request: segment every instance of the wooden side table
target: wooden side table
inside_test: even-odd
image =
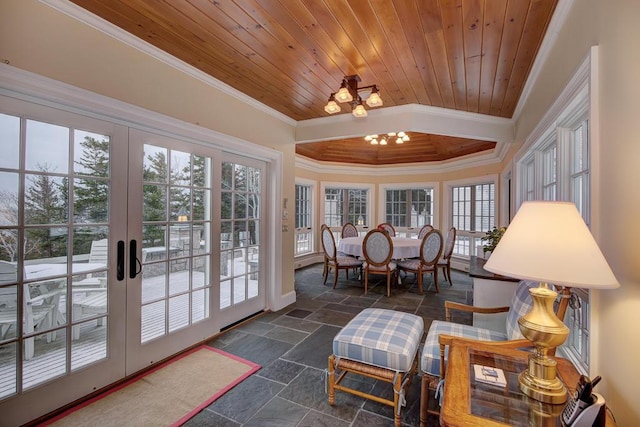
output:
[[[498,347],[480,342],[471,342],[467,340],[454,340],[450,346],[446,374],[444,401],[440,413],[440,426],[561,426],[561,415],[564,405],[545,404],[530,398],[521,393],[518,387],[518,374],[526,369],[528,353],[523,351]],[[473,371],[473,364],[503,369],[506,379],[506,387],[492,385],[476,381]],[[555,358],[558,363],[557,374],[573,394],[580,375],[573,365],[567,359]],[[607,414],[606,427],[616,426],[614,420]]]

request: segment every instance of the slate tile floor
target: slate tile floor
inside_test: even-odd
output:
[[[419,296],[413,277],[403,280],[404,284],[392,290],[391,298],[385,296],[385,284],[381,283],[373,287],[366,296],[357,278],[348,280],[341,274],[336,289],[332,289],[332,272],[326,285],[322,285],[322,264],[317,264],[297,271],[295,277],[296,303],[278,312],[264,314],[225,332],[208,343],[213,346],[259,364],[262,368],[194,417],[184,425],[189,427],[208,426],[288,426],[309,427],[313,426],[352,427],[393,426],[393,411],[391,407],[345,393],[336,392],[336,404],[330,407],[325,389],[324,371],[327,367],[327,359],[331,351],[333,338],[344,325],[365,307],[379,307],[403,311],[422,316],[425,322],[425,335],[433,319],[444,319],[444,300],[471,303],[472,281],[465,272],[452,271],[454,287],[440,278],[440,291],[437,295],[432,288]],[[404,426],[419,426],[420,377],[415,376],[407,396],[407,405],[402,410]],[[392,392],[389,384],[358,376],[347,376],[344,381],[354,388],[369,391],[389,397]],[[471,317],[461,314],[455,320],[461,323],[471,323]],[[438,425],[437,417],[429,419],[429,425]],[[430,276],[425,275],[425,287],[431,283]]]

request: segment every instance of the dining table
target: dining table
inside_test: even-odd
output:
[[[396,260],[408,258],[418,258],[420,255],[420,248],[422,240],[413,238],[401,237],[391,237],[393,245],[393,253],[392,258]],[[339,242],[338,247],[338,251],[350,256],[363,257],[363,246],[364,236],[358,236],[356,237],[352,237],[342,238]]]

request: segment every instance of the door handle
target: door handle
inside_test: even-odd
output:
[[[130,242],[129,255],[129,278],[134,279],[142,270],[142,265],[140,261],[137,257],[137,241],[132,239]]]
[[[125,241],[121,240],[117,242],[117,280],[122,281],[125,276]]]

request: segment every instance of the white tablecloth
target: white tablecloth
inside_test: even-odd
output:
[[[393,245],[393,259],[416,258],[420,256],[420,249],[421,241],[422,240],[402,237],[393,237],[391,238]],[[362,246],[364,240],[364,236],[359,236],[357,237],[350,237],[341,239],[338,246],[338,251],[350,255],[359,257],[363,256]]]

